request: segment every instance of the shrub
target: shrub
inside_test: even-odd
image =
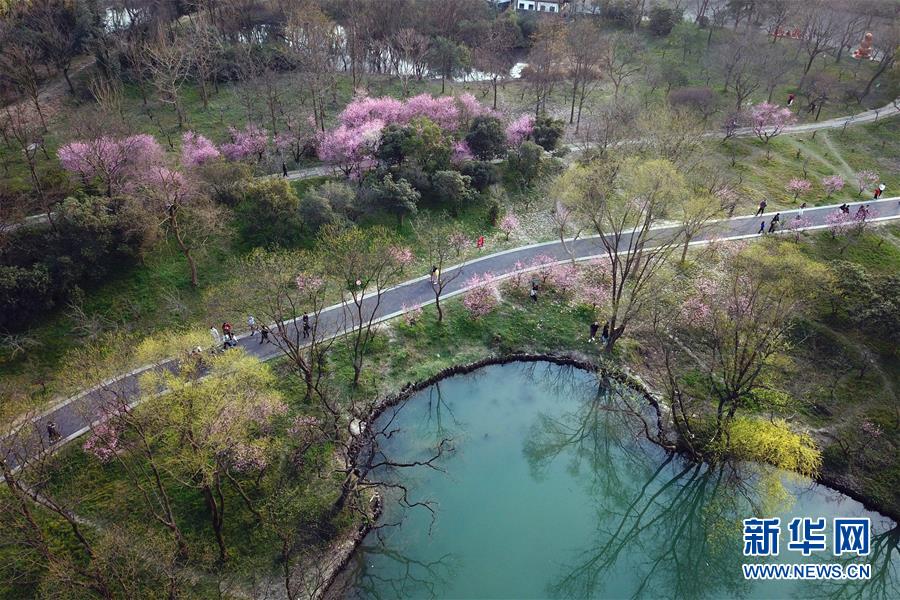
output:
[[[482,115],[473,119],[465,139],[472,153],[481,160],[490,160],[503,154],[506,148],[506,137],[505,128],[497,117]]]
[[[254,247],[265,247],[278,245],[290,247],[296,245],[302,238],[302,224],[299,213],[299,198],[289,182],[279,177],[247,181],[244,187],[243,198],[237,208],[238,225],[242,240],[248,245]]]
[[[477,191],[483,191],[499,181],[499,171],[496,165],[490,162],[484,161],[469,161],[464,164],[461,171],[464,175],[470,177],[472,185]]]
[[[308,194],[300,200],[299,211],[299,216],[304,230],[311,234],[317,233],[320,228],[326,225],[334,222],[336,217],[329,202],[323,195],[314,192]]]
[[[535,120],[531,136],[533,141],[547,151],[551,152],[557,148],[561,140],[564,133],[564,122],[547,116],[543,116]]]
[[[131,262],[139,255],[148,239],[151,228],[143,213],[132,209],[127,205],[103,198],[84,196],[67,199],[59,205],[55,217],[55,228],[22,228],[11,233],[9,242],[0,252],[0,329],[15,331],[26,327],[34,317],[66,301],[75,288],[101,281],[113,270]]]
[[[432,177],[432,193],[435,199],[450,210],[454,215],[458,215],[460,207],[474,199],[477,194],[471,185],[471,178],[456,171],[437,171]]]
[[[655,36],[668,36],[677,23],[681,20],[681,13],[671,8],[658,5],[652,8],[649,15],[649,21],[648,28]]]

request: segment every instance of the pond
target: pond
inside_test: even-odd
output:
[[[712,468],[671,457],[646,439],[633,412],[640,401],[622,387],[600,384],[594,374],[546,363],[515,363],[445,380],[379,417],[379,426],[389,422],[393,433],[380,447],[385,456],[399,462],[429,459],[442,439],[452,438],[453,451],[442,455],[434,466],[396,469],[377,473],[378,480],[404,485],[410,507],[402,506],[400,488],[388,488],[381,527],[368,535],[331,592],[355,598],[631,598],[696,598],[881,597],[900,598],[900,530],[893,521],[830,489],[789,473],[754,465]],[[759,582],[744,580],[741,563],[762,563],[767,559],[744,558],[742,518],[781,517],[781,553],[773,563],[871,563],[871,579],[865,582]],[[871,554],[865,558],[832,557],[832,517],[870,517],[872,525]],[[806,556],[786,548],[789,522],[794,516],[827,518],[828,549]]]

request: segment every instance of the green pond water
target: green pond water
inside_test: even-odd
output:
[[[332,595],[356,598],[783,598],[900,598],[900,529],[889,519],[832,490],[787,473],[756,465],[710,468],[669,456],[645,438],[640,421],[625,408],[645,409],[639,399],[623,390],[604,387],[593,375],[574,369],[539,363],[492,367],[441,382],[381,416],[377,424],[392,433],[378,444],[383,455],[398,463],[429,459],[442,439],[450,439],[451,448],[430,468],[381,469],[369,479],[404,485],[408,504],[429,502],[428,506],[403,506],[400,488],[388,489],[380,529],[369,534],[332,591]],[[744,580],[741,563],[765,563],[765,559],[743,558],[742,518],[781,517],[781,553],[772,563],[871,563],[872,577],[868,582],[755,582]],[[831,556],[831,518],[863,516],[872,518],[872,553],[866,559]],[[827,518],[828,550],[807,557],[787,549],[787,523],[794,516]]]

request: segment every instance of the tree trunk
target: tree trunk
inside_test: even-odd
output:
[[[569,124],[573,124],[574,122],[575,111],[576,99],[578,87],[578,78],[573,78],[574,80],[572,92],[572,98],[570,110],[570,119]]]
[[[63,74],[71,94],[75,96],[76,93],[72,82],[69,75],[69,67],[67,66],[62,69]]]
[[[492,80],[493,92],[493,110],[497,110],[497,76],[494,76]]]
[[[219,559],[223,564],[227,559],[227,549],[224,538],[222,529],[224,505],[220,507],[215,498],[212,489],[207,485],[203,485],[202,492],[210,513],[211,523],[219,550]],[[221,491],[219,495],[221,499]]]

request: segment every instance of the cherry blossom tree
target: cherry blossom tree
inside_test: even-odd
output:
[[[420,304],[415,304],[410,306],[403,304],[400,310],[403,312],[404,320],[407,326],[413,326],[421,319],[423,312]]]
[[[459,129],[460,109],[455,99],[449,96],[442,96],[435,98],[428,94],[420,94],[409,99],[404,103],[400,115],[400,123],[406,123],[416,118],[425,117],[437,124],[442,129],[450,131]]]
[[[811,220],[805,217],[797,216],[787,221],[787,229],[793,233],[796,241],[799,241],[802,231],[812,226],[813,224]]]
[[[794,201],[796,201],[800,195],[804,195],[810,191],[812,187],[812,183],[805,179],[793,178],[786,184],[785,188],[788,192],[793,194]]]
[[[349,128],[358,128],[371,121],[376,120],[380,121],[386,125],[400,122],[404,106],[403,102],[394,98],[389,97],[373,98],[364,96],[355,98],[345,107],[338,117],[339,122]]]
[[[453,143],[451,160],[454,165],[459,165],[463,163],[474,159],[474,155],[465,140],[460,140]]]
[[[375,334],[375,325],[379,307],[388,284],[394,281],[403,269],[394,250],[396,246],[394,238],[388,231],[380,227],[362,229],[358,227],[343,228],[329,225],[322,229],[318,242],[318,248],[333,277],[339,282],[346,324],[347,335],[342,338],[346,344],[351,357],[354,374],[353,385],[358,386],[365,360]]]
[[[447,215],[443,215],[438,224],[422,219],[417,220],[414,225],[418,241],[427,253],[427,260],[432,269],[430,282],[434,295],[436,308],[438,316],[438,323],[442,323],[444,314],[441,300],[446,287],[462,275],[462,269],[447,269],[453,256],[459,253],[460,244],[464,241],[468,241],[463,233],[452,221]]]
[[[795,123],[797,119],[796,115],[788,108],[767,102],[763,102],[752,107],[750,113],[751,126],[755,135],[766,144],[767,152],[767,159],[769,156],[769,149],[768,142],[773,138],[782,133],[785,128]]]
[[[369,120],[357,127],[342,125],[332,130],[321,133],[318,137],[318,154],[320,159],[337,167],[348,177],[360,177],[363,171],[374,164],[374,154],[385,122],[378,120]]]
[[[519,229],[520,225],[518,217],[509,211],[501,220],[498,227],[505,235],[505,240],[508,241],[511,234]]]
[[[186,131],[182,137],[181,158],[181,162],[184,167],[189,168],[200,166],[221,156],[220,152],[210,140],[203,136],[190,131]]]
[[[689,282],[680,306],[665,318],[655,320],[654,325],[665,359],[659,369],[675,425],[690,450],[698,455],[720,452],[737,411],[750,403],[772,356],[786,347],[792,322],[811,303],[827,274],[826,267],[807,258],[797,246],[773,241],[765,246],[751,245],[737,253],[727,251],[714,257],[715,262]],[[687,369],[697,371],[702,385],[700,390],[686,386],[679,375]],[[696,353],[678,351],[681,334],[689,335]],[[712,411],[704,410],[711,398],[714,403]]]
[[[830,175],[822,178],[822,184],[828,196],[830,196],[834,193],[839,192],[845,187],[845,181],[843,177],[839,175]]]
[[[534,127],[534,119],[532,115],[523,115],[511,122],[506,129],[506,134],[507,142],[510,147],[517,147],[532,134]]]
[[[84,184],[95,182],[111,197],[134,189],[135,185],[154,167],[163,164],[164,151],[151,135],[141,134],[118,139],[106,136],[92,140],[71,142],[60,147],[58,155],[63,168],[72,173],[78,174]]]
[[[880,178],[878,173],[870,170],[863,170],[856,173],[856,178],[858,190],[858,194],[861,195],[863,191],[873,188],[878,182]]]
[[[257,162],[261,161],[268,147],[269,139],[268,131],[260,128],[253,124],[247,124],[244,128],[239,130],[233,127],[229,127],[231,140],[221,145],[220,150],[225,157],[233,161],[240,161],[254,158]]]
[[[449,242],[451,246],[455,251],[456,256],[459,257],[462,251],[472,246],[472,242],[468,235],[461,231],[457,230],[452,233],[449,238]]]
[[[840,210],[836,210],[826,215],[826,223],[831,233],[832,237],[844,236],[857,226],[857,222],[851,215]]]
[[[494,277],[491,273],[473,275],[466,283],[467,287],[471,288],[465,295],[463,304],[471,317],[475,319],[485,316],[493,311],[498,305],[497,295],[498,291]]]

